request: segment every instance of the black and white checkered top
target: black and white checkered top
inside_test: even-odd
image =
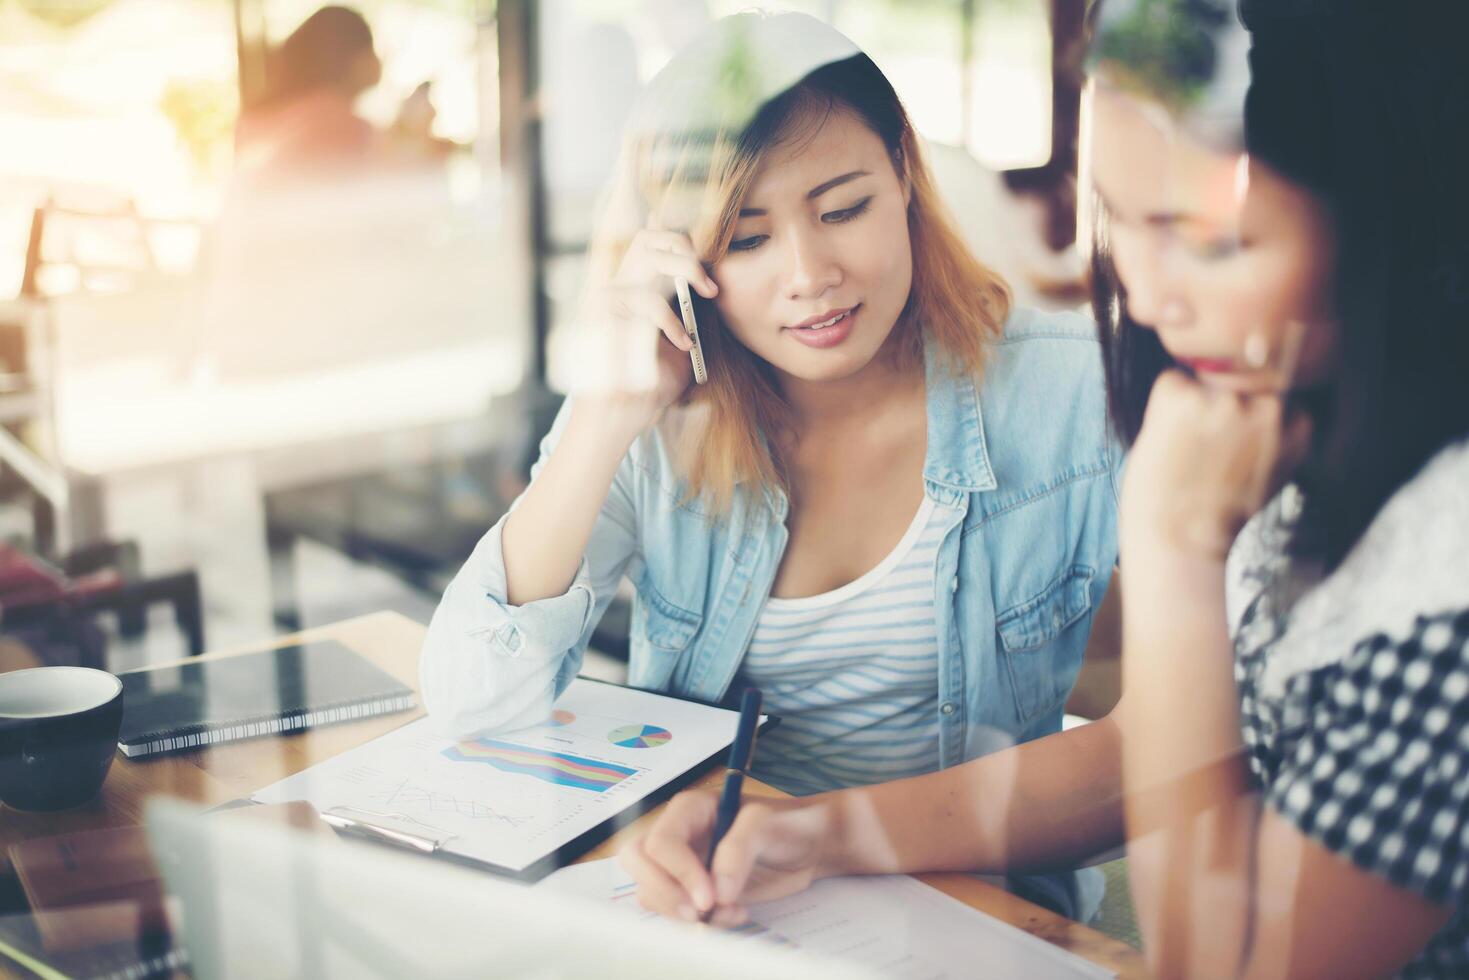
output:
[[[1469,977],[1469,722],[1469,442],[1446,448],[1391,498],[1353,550],[1329,577],[1286,560],[1283,548],[1301,505],[1297,492],[1289,487],[1245,527],[1229,556],[1228,604],[1234,634],[1243,741],[1266,803],[1304,834],[1367,871],[1456,911],[1448,923],[1401,973],[1407,977]]]

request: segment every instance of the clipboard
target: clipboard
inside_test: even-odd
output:
[[[568,864],[713,770],[728,750],[728,739],[688,767],[617,808],[590,826],[520,867],[463,853],[464,836],[458,831],[421,814],[406,813],[392,806],[343,803],[317,807],[319,817],[340,835],[403,850],[525,882],[534,882]],[[722,705],[580,677],[576,681],[584,700],[587,691],[611,690],[655,697],[688,706],[718,709],[733,718],[737,713]],[[424,721],[420,719],[337,757],[339,761],[378,742],[407,734],[404,730]],[[780,721],[776,716],[766,716],[759,731],[763,734]],[[290,782],[303,774],[298,774],[256,793],[263,793]],[[307,772],[334,764],[328,760],[303,772]],[[260,802],[252,798],[237,805],[251,805]],[[536,726],[524,732],[539,731],[542,726]],[[505,738],[515,738],[518,733],[511,732]]]

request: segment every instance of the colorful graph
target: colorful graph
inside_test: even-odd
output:
[[[609,789],[639,771],[632,768],[571,755],[492,739],[480,739],[461,742],[444,750],[443,754],[453,761],[487,764],[502,771],[536,778],[551,784],[599,792]]]
[[[607,737],[613,744],[628,748],[649,748],[663,745],[672,739],[672,733],[666,729],[650,725],[627,725],[612,730]]]
[[[550,718],[544,723],[548,727],[561,727],[575,722],[577,717],[573,712],[563,709],[556,709],[551,712]]]

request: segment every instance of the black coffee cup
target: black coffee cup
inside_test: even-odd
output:
[[[123,688],[118,678],[104,671],[81,667],[55,666],[0,673],[0,801],[20,811],[55,811],[83,805],[97,794],[113,761],[123,714]]]

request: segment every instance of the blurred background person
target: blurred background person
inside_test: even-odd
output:
[[[197,572],[207,643],[248,642],[348,601],[394,606],[426,620],[433,607],[405,578],[435,565],[426,542],[456,565],[464,555],[451,528],[459,515],[472,514],[473,540],[502,505],[499,488],[530,425],[510,411],[499,428],[488,406],[531,376],[526,244],[511,235],[502,209],[496,21],[475,3],[453,7],[417,0],[364,0],[350,9],[306,0],[100,0],[72,6],[22,0],[0,5],[0,141],[13,149],[0,164],[0,258],[15,262],[0,277],[19,297],[0,304],[0,421],[21,445],[0,457],[0,539],[18,542],[58,569],[112,541],[127,544],[129,580]],[[103,618],[108,657],[117,668],[174,657],[191,640],[156,609],[115,629]],[[48,660],[77,656],[59,629],[38,647]],[[413,527],[384,534],[386,509],[407,516]],[[385,557],[388,536],[408,545],[406,563]],[[310,571],[321,557],[337,572]],[[349,540],[357,561],[335,548]]]
[[[368,21],[355,10],[340,6],[325,6],[309,16],[271,54],[270,88],[267,97],[240,118],[236,137],[237,175],[248,183],[261,183],[357,170],[369,164],[387,147],[375,127],[355,112],[360,95],[377,85],[383,74]]]
[[[432,100],[432,82],[426,81],[419,84],[403,102],[393,123],[389,135],[394,152],[405,166],[420,164],[441,164],[452,154],[462,148],[456,141],[435,135],[434,124],[438,114]]]

